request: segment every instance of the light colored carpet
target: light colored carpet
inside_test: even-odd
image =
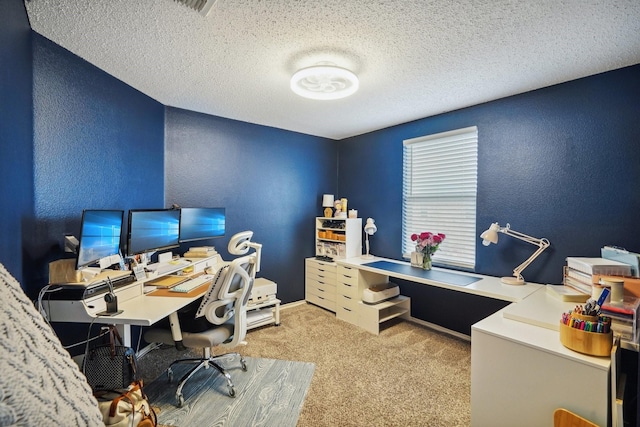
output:
[[[297,425],[298,427],[349,426],[392,426],[449,427],[470,425],[471,343],[409,322],[399,321],[391,324],[376,336],[348,323],[336,319],[335,314],[310,304],[304,304],[281,310],[281,326],[268,326],[250,331],[247,336],[247,345],[235,349],[250,357],[309,362],[315,364],[315,371]],[[175,358],[175,350],[171,349],[166,354],[164,350],[152,352],[141,360],[143,372],[155,376],[164,365]],[[235,378],[235,371],[230,374]]]
[[[176,383],[191,366],[179,364],[174,367],[175,381],[169,385],[166,375],[162,375],[145,387],[148,399],[156,410],[159,424],[163,426],[187,427],[192,426],[268,426],[295,427],[306,394],[313,375],[314,365],[310,363],[246,357],[247,372],[241,370],[238,356],[228,359],[223,359],[220,363],[232,376],[236,392],[236,398],[228,396],[227,384],[223,377],[211,369],[201,369],[188,381],[183,389],[184,403],[180,409],[176,405]]]

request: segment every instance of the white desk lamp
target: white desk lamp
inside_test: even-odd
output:
[[[500,227],[498,223],[494,223],[479,236],[483,239],[483,245],[487,246],[491,243],[497,244],[498,240],[498,232],[506,234],[534,245],[538,246],[538,249],[525,261],[514,269],[513,277],[502,277],[501,281],[506,284],[515,285],[522,285],[526,282],[520,273],[538,256],[550,245],[550,242],[545,238],[538,239],[510,229],[510,224],[507,223],[506,227]]]
[[[376,230],[377,232],[377,227],[373,218],[367,218],[366,223],[364,227],[364,230],[366,238],[365,247],[366,245],[366,254],[362,257],[367,258],[374,258],[372,257],[374,256],[369,253],[370,248],[369,241],[369,236],[375,234]]]

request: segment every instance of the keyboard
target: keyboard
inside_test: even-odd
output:
[[[187,293],[205,284],[205,283],[209,283],[214,279],[214,275],[210,274],[205,274],[179,284],[169,289],[172,292]]]
[[[184,268],[190,265],[189,261],[181,260],[174,260],[164,263],[157,263],[148,265],[147,269],[154,272],[157,272],[158,275],[162,275],[171,272]]]

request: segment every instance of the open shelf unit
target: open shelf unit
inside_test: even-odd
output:
[[[315,232],[316,256],[327,256],[333,259],[343,259],[358,256],[362,254],[362,218],[337,218],[317,217],[315,220]]]

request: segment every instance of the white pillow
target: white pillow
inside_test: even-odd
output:
[[[0,378],[0,426],[104,426],[97,401],[94,397],[85,377],[49,325],[24,293],[20,285],[0,263],[0,348],[0,364],[2,371]]]

